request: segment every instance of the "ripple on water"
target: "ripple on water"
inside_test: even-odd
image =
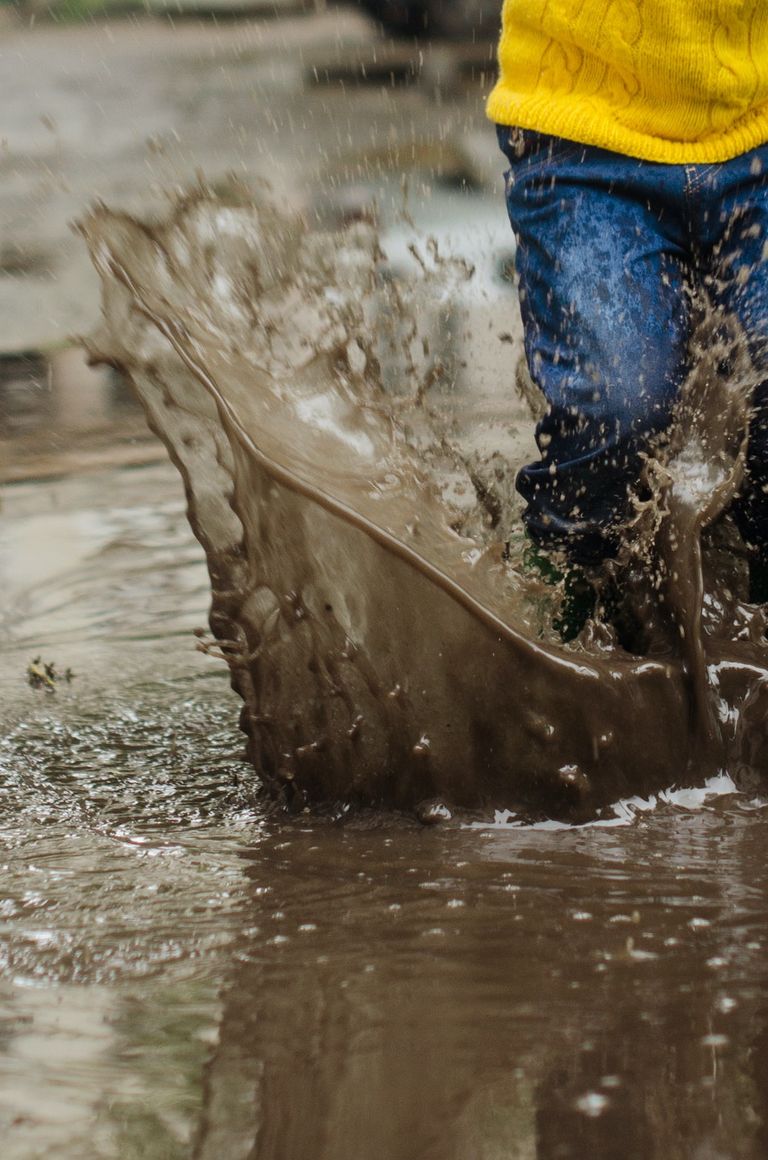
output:
[[[760,1156],[760,1125],[768,1120],[762,1076],[768,1072],[766,809],[733,793],[631,803],[617,827],[422,827],[397,818],[275,819],[266,812],[243,761],[233,699],[214,662],[195,653],[188,628],[205,619],[192,596],[194,562],[175,569],[169,557],[148,587],[141,577],[162,561],[163,513],[151,535],[130,533],[130,504],[124,515],[89,524],[108,574],[135,552],[131,585],[112,588],[110,598],[130,607],[120,635],[111,611],[101,620],[98,571],[87,565],[60,585],[58,617],[65,617],[67,596],[87,604],[73,615],[90,628],[81,638],[58,620],[56,661],[77,668],[77,681],[54,697],[37,696],[22,681],[29,643],[41,649],[50,617],[29,623],[0,661],[6,725],[0,745],[0,1108],[21,1121],[7,1140],[9,1157],[182,1157],[194,1136],[200,1157],[258,1155],[256,1140],[279,1138],[299,1092],[305,1114],[292,1117],[296,1160],[364,1155],[368,1158],[499,1156],[608,1156],[617,1138],[640,1155],[663,1154]],[[141,605],[158,600],[164,616],[141,630]]]
[[[4,916],[0,954],[3,969],[16,977],[104,980],[121,973],[150,974],[173,960],[196,958],[228,941],[241,892],[240,844],[257,840],[265,819],[227,709],[219,700],[220,681],[196,682],[194,698],[181,683],[133,697],[124,708],[101,697],[97,711],[87,695],[61,713],[53,702],[35,718],[17,725],[0,743],[0,826],[4,850]]]

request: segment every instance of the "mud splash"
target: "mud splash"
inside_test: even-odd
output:
[[[132,380],[151,422],[185,480],[192,525],[207,554],[212,589],[211,626],[244,704],[241,717],[251,762],[276,798],[296,807],[332,802],[418,808],[426,821],[444,813],[435,802],[466,810],[496,809],[573,819],[589,818],[624,795],[654,793],[673,784],[701,784],[719,770],[750,782],[761,775],[768,745],[762,725],[767,682],[761,616],[737,599],[709,600],[703,578],[699,536],[738,487],[747,406],[743,390],[720,439],[672,441],[649,469],[653,495],[639,514],[634,558],[660,543],[660,568],[648,573],[663,590],[671,629],[642,657],[629,654],[606,631],[592,631],[572,648],[537,630],[519,565],[510,479],[479,420],[468,420],[453,385],[457,366],[429,344],[435,325],[453,332],[462,325],[447,291],[447,277],[472,281],[466,263],[446,263],[433,246],[416,253],[419,275],[409,286],[386,276],[386,261],[373,228],[361,223],[335,234],[317,234],[273,208],[222,204],[201,193],[180,202],[166,222],[152,225],[99,208],[82,227],[102,281],[104,326],[87,342],[92,359],[117,364]],[[698,375],[717,386],[704,361]]]

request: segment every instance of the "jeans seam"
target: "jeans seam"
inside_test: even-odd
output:
[[[698,205],[699,199],[698,195],[700,191],[697,179],[698,173],[697,166],[686,164],[684,168],[685,174],[683,197],[686,210],[686,218],[685,225],[690,247],[692,253],[700,248],[700,240],[697,229],[695,227],[696,215],[695,211]]]

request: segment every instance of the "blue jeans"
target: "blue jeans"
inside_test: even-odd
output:
[[[765,384],[757,390],[755,418],[751,426],[747,483],[733,510],[741,532],[748,544],[768,554],[768,145],[719,165],[672,165],[647,162],[528,130],[498,126],[499,143],[511,166],[506,175],[507,206],[518,244],[517,263],[527,359],[532,376],[549,403],[536,432],[541,459],[521,469],[516,486],[528,504],[524,517],[530,535],[544,548],[563,548],[574,562],[596,562],[615,552],[620,528],[630,511],[629,490],[637,487],[642,453],[653,435],[666,429],[679,388],[689,371],[691,318],[690,288],[704,290],[719,313],[737,318],[746,332],[751,358]]]

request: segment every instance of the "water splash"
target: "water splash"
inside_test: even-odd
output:
[[[88,342],[92,358],[120,366],[132,379],[150,420],[185,479],[192,525],[206,551],[212,587],[211,627],[229,661],[252,763],[275,796],[297,808],[339,801],[410,808],[435,798],[465,809],[498,808],[569,819],[593,817],[607,802],[680,784],[700,784],[719,770],[759,777],[764,747],[750,728],[766,688],[762,643],[732,639],[731,624],[705,656],[699,630],[638,658],[601,634],[566,648],[534,626],[520,554],[508,459],[499,454],[498,425],[473,412],[459,389],[463,319],[448,288],[473,276],[466,263],[447,261],[433,245],[415,251],[417,275],[409,285],[387,276],[386,257],[373,227],[360,223],[342,232],[320,235],[270,206],[224,205],[201,192],[179,203],[167,221],[153,226],[101,207],[82,226],[102,281],[105,324]],[[684,615],[703,607],[699,534],[732,492],[742,454],[738,420],[715,446],[690,422],[704,456],[690,459],[691,440],[655,457],[650,501],[638,517],[633,553],[657,544],[673,624],[685,629]],[[691,725],[691,704],[706,715],[706,746]],[[680,581],[684,553],[687,579],[699,585],[691,602]]]

